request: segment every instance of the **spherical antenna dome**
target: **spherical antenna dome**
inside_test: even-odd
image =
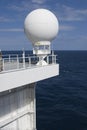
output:
[[[49,41],[53,40],[56,36],[58,32],[59,28],[59,24],[57,19],[55,15],[50,11],[45,9],[37,9],[28,14],[25,20],[24,25],[24,30],[29,40],[34,44],[39,41]]]

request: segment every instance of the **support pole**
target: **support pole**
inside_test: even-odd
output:
[[[23,48],[23,55],[22,53],[23,61],[23,68],[25,68],[25,52]]]

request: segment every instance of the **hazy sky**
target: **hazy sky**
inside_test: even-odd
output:
[[[57,17],[59,21],[60,29],[57,37],[52,43],[52,48],[56,49],[57,50],[87,50],[87,0],[0,0],[0,49],[5,50],[12,50],[16,49],[17,50],[21,49],[22,50],[24,48],[28,50],[28,49],[32,49],[32,47],[30,43],[27,39],[25,35],[23,30],[24,26],[24,20],[27,14],[34,9],[41,8],[43,8],[51,10]]]

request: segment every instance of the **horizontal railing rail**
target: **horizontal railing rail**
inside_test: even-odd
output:
[[[8,56],[5,55],[1,57],[3,58],[0,58],[0,73],[1,73],[13,70],[18,70],[23,68],[38,67],[43,65],[41,64],[37,65],[37,63],[43,59],[43,56],[32,56],[26,55],[24,54],[20,56],[21,55],[14,55],[10,54],[12,55],[6,55]],[[56,55],[52,54],[53,55],[47,55],[44,59],[44,61],[48,64],[46,65],[52,64],[56,64]]]

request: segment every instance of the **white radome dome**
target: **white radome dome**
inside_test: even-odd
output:
[[[42,41],[49,41],[53,40],[56,36],[58,32],[59,28],[59,24],[57,19],[55,15],[50,11],[45,9],[37,9],[28,14],[26,18],[25,19],[24,26],[24,30],[29,40],[34,44],[37,42]]]

